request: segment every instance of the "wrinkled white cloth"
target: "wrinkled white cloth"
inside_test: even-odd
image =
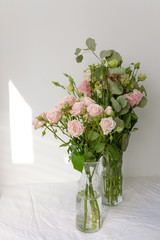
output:
[[[63,183],[41,184],[23,185],[5,186],[2,191],[0,199],[0,240],[84,240],[136,240],[160,240],[160,177],[147,177],[145,178],[126,178],[124,182],[124,200],[121,205],[114,207],[103,206],[103,214],[105,217],[102,228],[98,232],[90,234],[83,233],[76,229],[75,224],[75,199],[77,188],[75,183]]]

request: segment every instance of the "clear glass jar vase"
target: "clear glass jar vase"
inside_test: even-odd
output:
[[[105,156],[102,157],[102,164],[103,168],[102,175],[102,203],[106,205],[113,206],[120,204],[122,201],[122,193],[123,189],[122,187],[123,183],[122,166],[122,160],[123,154],[122,151],[119,155],[119,159],[118,161],[113,159],[112,157],[108,155],[107,157]]]
[[[101,180],[100,176],[98,172],[98,162],[85,162],[81,178],[78,182],[78,191],[76,199],[76,225],[79,230],[85,232],[89,233],[98,231],[101,227],[102,223],[101,217],[102,197],[101,184]]]

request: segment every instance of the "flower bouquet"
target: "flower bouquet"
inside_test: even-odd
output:
[[[87,48],[83,49],[77,48],[75,53],[78,64],[83,60],[83,56],[86,52],[91,53],[99,60],[99,64],[91,64],[84,72],[83,81],[78,88],[75,82],[69,74],[63,74],[68,78],[69,84],[64,86],[57,82],[53,82],[53,84],[67,91],[68,95],[59,101],[58,105],[54,107],[47,113],[41,113],[33,122],[35,129],[43,127],[42,135],[46,135],[46,130],[52,132],[55,138],[59,139],[62,143],[59,147],[68,147],[69,161],[72,162],[74,169],[83,172],[79,185],[79,189],[77,195],[77,210],[76,223],[79,230],[86,232],[90,232],[97,231],[101,226],[101,196],[104,204],[115,205],[122,201],[122,174],[121,170],[123,153],[127,148],[131,132],[136,131],[135,125],[138,119],[138,117],[134,111],[135,107],[144,107],[147,102],[145,87],[140,83],[146,79],[146,74],[137,74],[140,67],[140,63],[132,63],[126,68],[122,67],[122,58],[119,53],[113,50],[105,50],[101,51],[99,56],[95,53],[96,47],[95,39],[89,38],[86,41]],[[101,183],[97,170],[97,164],[102,156],[103,168]],[[58,130],[68,137],[68,141],[64,141],[58,134]],[[101,189],[101,185],[103,190],[103,195]]]

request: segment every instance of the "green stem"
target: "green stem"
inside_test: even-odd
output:
[[[57,134],[46,125],[46,128],[54,134],[56,138],[57,138],[64,143],[66,143],[66,142],[62,140],[58,135],[57,137]]]
[[[85,195],[84,204],[84,216],[83,227],[83,231],[87,230],[86,229],[87,215],[87,207],[88,193],[88,184],[86,183]]]

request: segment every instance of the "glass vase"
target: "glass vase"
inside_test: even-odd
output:
[[[78,183],[78,191],[76,199],[76,225],[79,230],[85,232],[90,233],[98,231],[101,227],[102,223],[101,217],[102,197],[101,184],[101,180],[100,176],[98,172],[98,162],[86,162],[85,161],[83,170],[82,175]]]
[[[103,156],[102,159],[103,170],[102,173],[102,203],[106,205],[113,206],[120,204],[122,201],[122,186],[123,182],[122,167],[122,158],[123,156],[122,151],[119,155],[119,159],[118,161],[113,159],[112,157],[108,155],[107,157]]]

